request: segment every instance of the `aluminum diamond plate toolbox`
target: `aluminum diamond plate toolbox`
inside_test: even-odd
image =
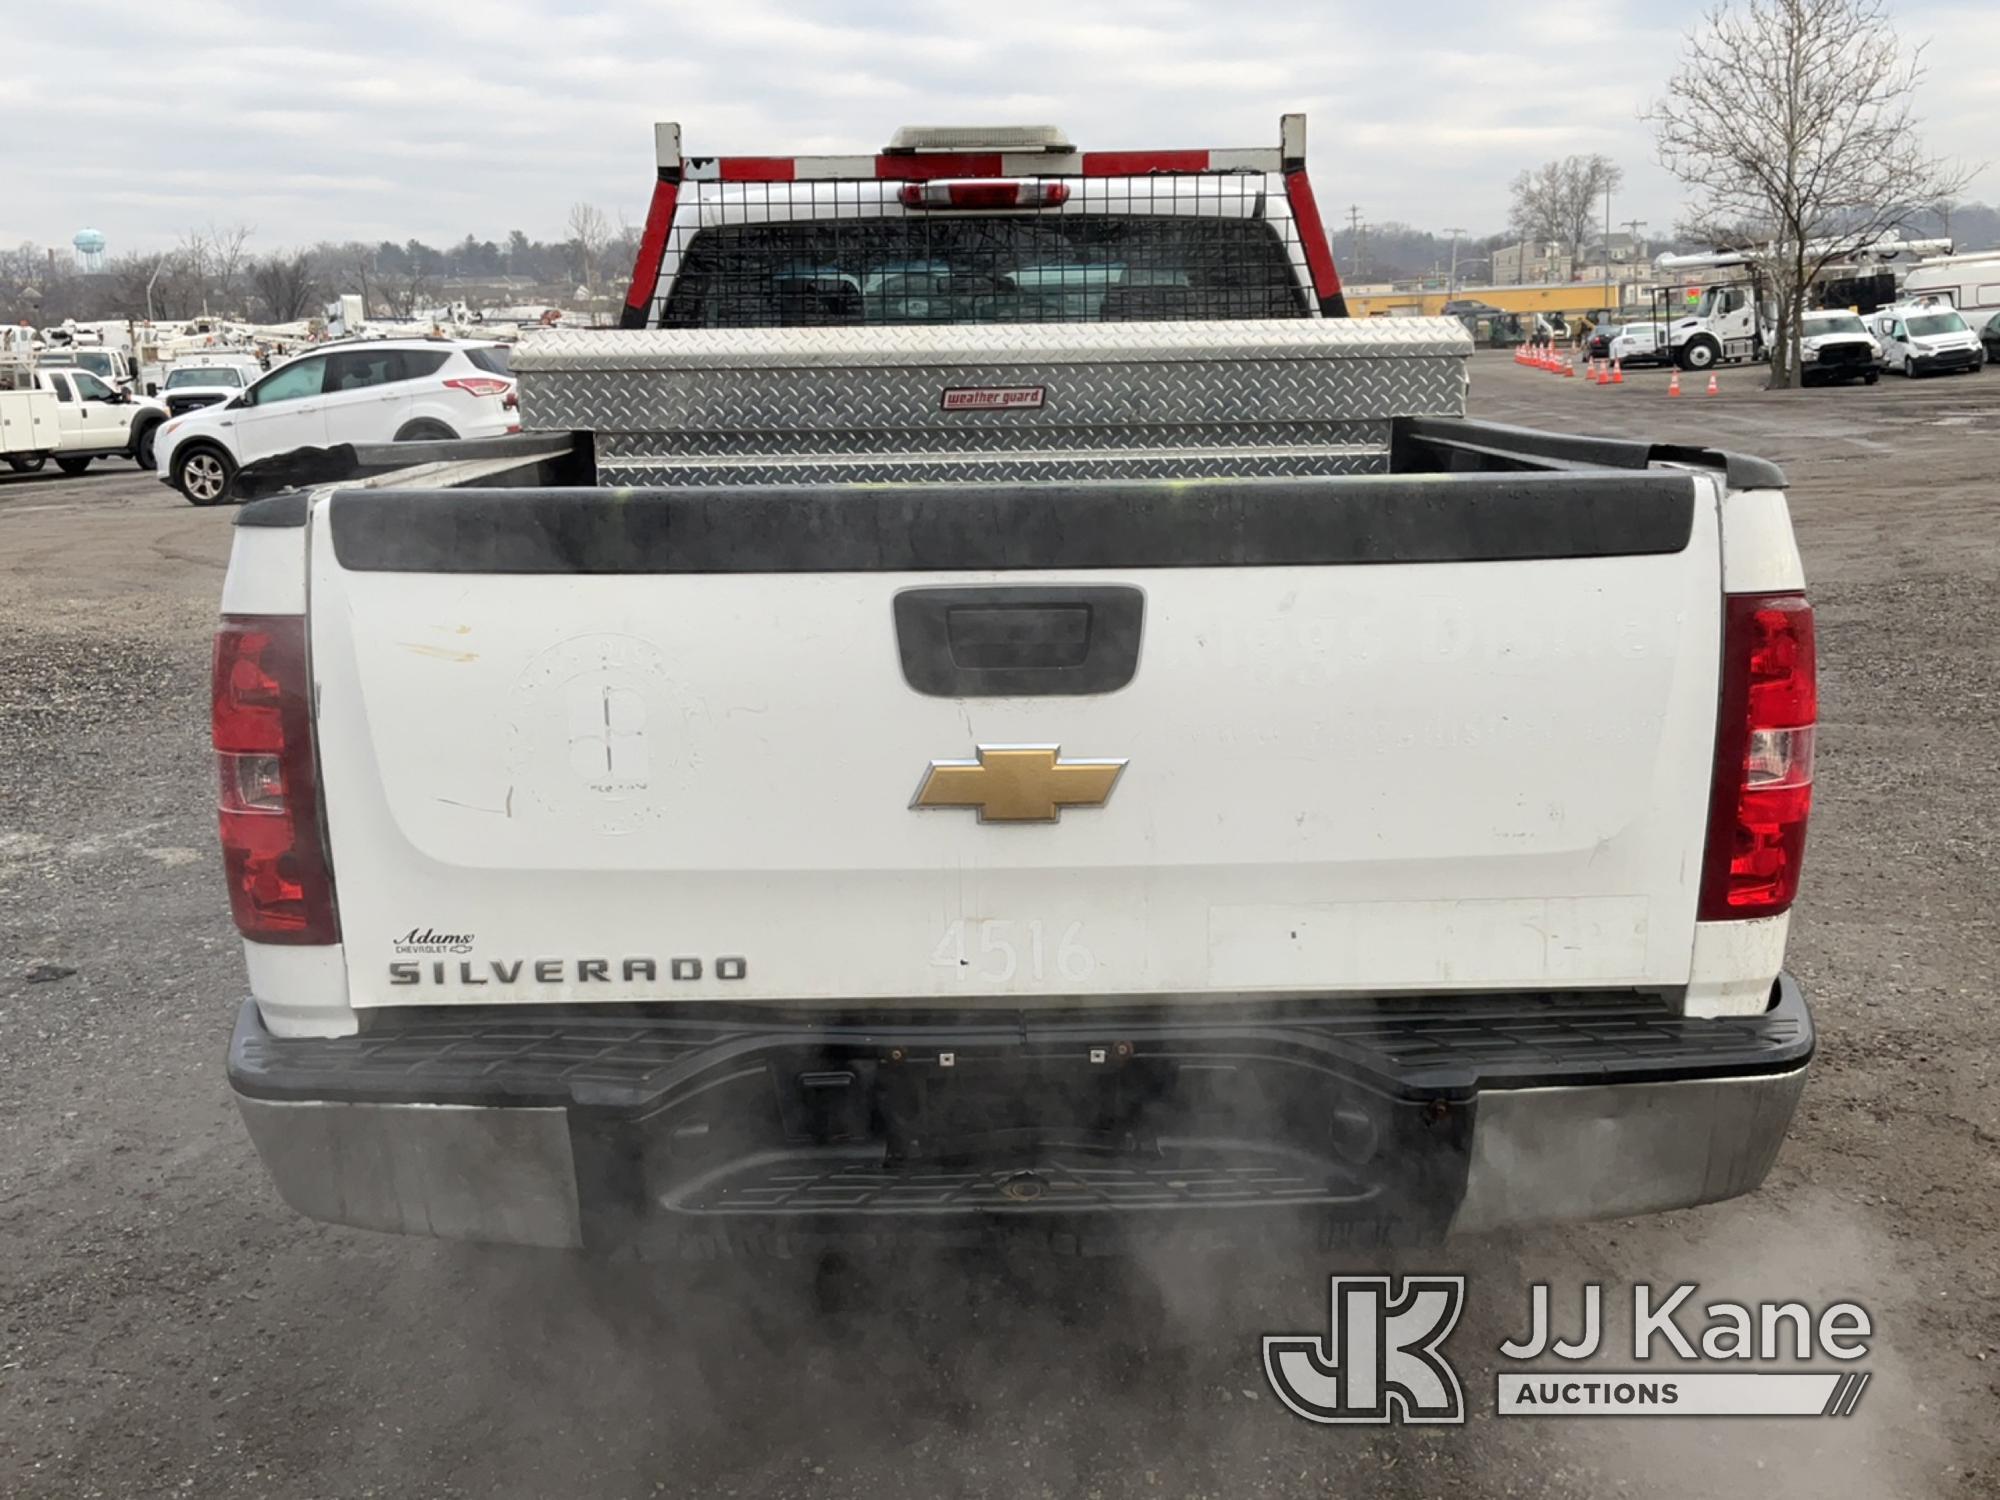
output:
[[[546,332],[525,339],[513,354],[525,429],[594,431],[600,482],[646,485],[1180,477],[1385,472],[1390,417],[1463,414],[1470,338],[1456,319],[1407,319]]]

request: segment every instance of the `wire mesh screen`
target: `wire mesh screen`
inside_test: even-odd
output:
[[[1059,210],[995,213],[904,209],[896,182],[820,181],[699,185],[675,220],[652,309],[652,326],[674,328],[765,328],[934,324],[1187,321],[1309,318],[1303,257],[1285,197],[1254,176],[1161,176],[1127,179],[1066,179],[1072,196]]]

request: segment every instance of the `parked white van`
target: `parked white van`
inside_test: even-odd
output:
[[[1917,303],[1902,303],[1879,309],[1872,317],[1872,328],[1882,348],[1884,365],[1909,377],[1934,373],[1980,370],[1986,359],[1979,337],[1956,310],[1939,296]]]

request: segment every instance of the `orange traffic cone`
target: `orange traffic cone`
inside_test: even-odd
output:
[[[1614,360],[1612,366],[1611,384],[1617,385],[1625,383],[1622,371],[1622,361]]]
[[[1706,390],[1707,396],[1714,396],[1719,394],[1719,386],[1716,374],[1711,372]]]
[[[1677,398],[1682,394],[1677,367],[1672,374],[1668,391],[1669,397]]]
[[[1596,365],[1593,378],[1595,385],[1602,386],[1609,384],[1608,366],[1600,360]]]
[[[1576,374],[1576,362],[1572,359],[1563,361],[1562,370],[1563,378],[1574,378]]]

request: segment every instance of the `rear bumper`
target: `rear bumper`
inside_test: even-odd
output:
[[[1078,1248],[1183,1227],[1232,1241],[1300,1229],[1322,1242],[1431,1242],[1449,1233],[1646,1212],[1729,1198],[1760,1184],[1790,1124],[1814,1046],[1810,1012],[1788,975],[1762,1016],[1688,1020],[1638,998],[1540,997],[1271,1011],[1249,1018],[1032,1014],[828,1020],[552,1012],[433,1011],[382,1016],[361,1036],[323,1041],[273,1038],[246,1001],[230,1049],[229,1076],[250,1133],[284,1200],[313,1218],[377,1229],[506,1243],[686,1254],[691,1243],[789,1249],[925,1234],[980,1237],[1003,1225],[1036,1228]]]

